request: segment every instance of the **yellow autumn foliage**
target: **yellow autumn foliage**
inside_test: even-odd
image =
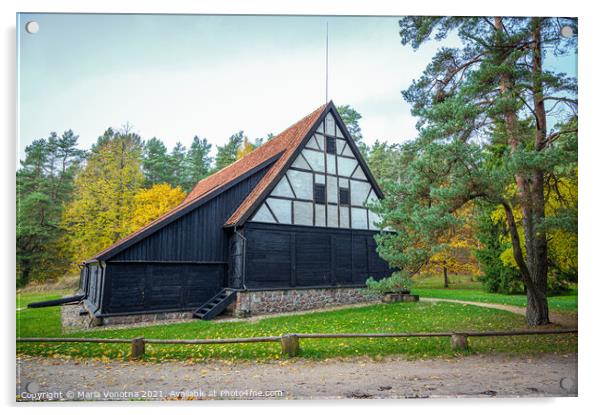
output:
[[[132,213],[131,221],[132,231],[144,226],[166,213],[175,207],[185,198],[186,194],[179,186],[173,187],[165,183],[157,184],[148,189],[141,189],[134,197],[134,207]]]
[[[553,262],[555,266],[562,271],[576,274],[578,269],[578,234],[560,229],[554,229],[547,232],[549,257]],[[554,189],[548,188],[546,192],[546,199],[545,212],[547,218],[553,216],[564,206],[576,207],[578,198],[578,184],[576,180],[571,180],[564,178],[560,178],[554,184]],[[523,216],[520,208],[515,207],[513,211],[518,227],[523,253],[525,249],[524,232],[522,225],[522,220]],[[512,249],[510,247],[500,254],[500,259],[507,265],[517,268]],[[505,213],[501,205],[490,215],[495,222],[506,221]],[[510,242],[510,236],[505,236],[503,242]]]
[[[440,250],[431,256],[427,265],[422,269],[422,273],[427,274],[441,273],[445,267],[449,273],[471,275],[475,275],[480,273],[479,265],[473,253],[474,249],[478,247],[478,241],[475,237],[474,233],[473,212],[473,207],[469,204],[456,213],[462,220],[462,225],[458,227],[450,229],[448,233],[441,240],[442,245]]]
[[[248,137],[245,136],[243,142],[240,147],[237,151],[236,158],[239,159],[252,152],[255,148],[251,142],[249,141]]]
[[[74,265],[89,258],[131,232],[131,213],[133,209],[135,195],[141,187],[144,179],[139,159],[140,145],[131,135],[116,135],[103,144],[88,158],[86,167],[75,177],[73,199],[64,209],[61,225],[66,232],[61,244],[66,255]]]

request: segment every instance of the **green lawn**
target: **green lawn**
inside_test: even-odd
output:
[[[527,300],[525,295],[510,295],[491,293],[484,291],[475,277],[459,275],[450,275],[450,284],[448,289],[443,288],[443,278],[440,276],[417,277],[414,287],[412,287],[412,293],[425,297],[460,300],[489,303],[494,303],[526,307]],[[548,302],[550,310],[572,312],[577,311],[577,301],[578,297],[577,288],[573,288],[570,292],[560,296],[552,296],[548,298]]]
[[[466,289],[433,289],[413,288],[412,293],[425,297],[462,300],[478,302],[503,304],[526,307],[527,300],[525,295],[509,295],[490,293],[482,291]],[[548,302],[550,310],[559,311],[577,311],[577,293],[558,296],[548,297]]]
[[[99,330],[63,335],[60,329],[58,307],[17,311],[17,337],[50,336],[125,338],[137,337],[182,339],[193,338],[219,338],[281,335],[287,333],[380,332],[417,332],[518,329],[526,327],[523,317],[504,311],[447,303],[419,303],[378,304],[356,308],[291,316],[266,318],[255,322],[246,321],[221,323],[210,321],[197,321],[175,324],[150,326],[139,328]],[[404,339],[326,339],[301,341],[301,357],[319,359],[347,356],[370,356],[377,359],[385,355],[403,354],[411,358],[442,356],[452,356],[448,338],[408,338]],[[233,359],[280,359],[280,346],[277,342],[251,344],[186,346],[147,345],[146,359],[150,361],[174,359],[178,360]],[[504,352],[512,353],[575,352],[577,345],[577,335],[552,335],[496,338],[476,338],[470,340],[471,353]],[[128,359],[129,345],[56,343],[50,344],[18,343],[17,354]],[[21,303],[26,304],[33,295],[22,295]],[[47,299],[58,296],[47,295]]]

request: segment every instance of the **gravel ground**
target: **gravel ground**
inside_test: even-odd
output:
[[[332,359],[319,362],[299,359],[266,363],[242,362],[238,363],[222,362],[191,364],[184,362],[169,362],[157,364],[130,362],[79,361],[32,357],[24,357],[17,360],[17,399],[22,401],[41,400],[138,400],[171,399],[334,399],[476,397],[577,396],[577,355],[544,354],[532,357],[489,354],[446,359],[406,360],[401,357],[391,357],[376,361],[367,358],[345,359]]]

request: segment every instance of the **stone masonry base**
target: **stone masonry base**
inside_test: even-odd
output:
[[[100,326],[116,326],[120,325],[137,326],[153,325],[159,323],[167,323],[176,321],[189,320],[193,318],[192,312],[172,312],[145,314],[114,316],[99,318],[92,317],[90,314],[82,314],[79,312],[86,311],[82,305],[61,305],[61,320],[62,328],[65,333],[92,329],[96,329]]]
[[[239,291],[232,312],[237,317],[244,317],[256,314],[264,314],[308,310],[341,305],[375,301],[379,301],[381,297],[377,295],[369,293],[364,289],[358,288],[318,288],[314,289],[291,289],[256,291]]]
[[[236,301],[228,307],[227,313],[237,318],[260,314],[268,314],[318,309],[342,305],[381,301],[381,296],[370,293],[361,288],[317,288],[313,289],[287,289],[256,291],[238,291]],[[175,312],[114,316],[95,318],[88,314],[83,315],[79,313],[85,309],[80,305],[62,305],[61,310],[61,321],[64,332],[70,332],[98,328],[98,326],[113,326],[118,325],[141,326],[193,319],[192,312]]]

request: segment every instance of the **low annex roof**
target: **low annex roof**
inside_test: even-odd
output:
[[[255,150],[230,165],[199,181],[193,189],[181,203],[173,209],[150,223],[111,245],[85,262],[108,259],[136,242],[160,229],[225,190],[230,186],[260,168],[272,164],[272,166],[257,185],[226,222],[224,226],[235,226],[243,222],[250,214],[253,207],[284,169],[293,155],[310,132],[323,117],[329,108],[335,108],[332,102],[321,106]]]

